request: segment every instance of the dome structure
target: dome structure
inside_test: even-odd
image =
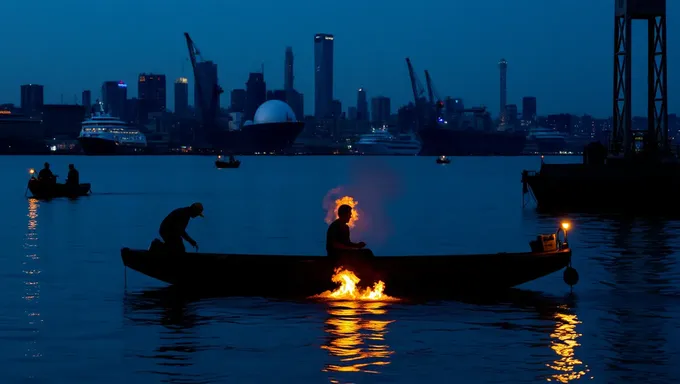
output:
[[[269,100],[261,105],[256,111],[253,120],[253,124],[265,124],[287,122],[293,122],[297,121],[294,113],[291,107],[285,102],[278,100]]]

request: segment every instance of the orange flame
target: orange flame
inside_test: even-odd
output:
[[[334,205],[329,210],[325,220],[328,225],[338,218],[337,209],[342,205],[349,205],[352,209],[352,214],[348,226],[353,229],[356,223],[359,218],[359,214],[356,208],[355,208],[359,203],[350,196],[344,196],[334,201]]]
[[[340,267],[335,269],[332,279],[333,282],[340,285],[338,288],[332,291],[327,291],[312,297],[314,298],[322,298],[336,300],[376,301],[396,301],[396,299],[384,294],[385,284],[382,280],[375,283],[372,288],[368,287],[362,291],[357,285],[360,280],[352,271],[348,270],[343,267]]]

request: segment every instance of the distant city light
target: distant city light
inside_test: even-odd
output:
[[[181,78],[176,79],[175,83],[182,84],[186,84],[188,83],[188,79],[184,77],[179,77]]]
[[[127,88],[127,84],[122,81],[119,81],[118,83],[118,87],[123,88]]]

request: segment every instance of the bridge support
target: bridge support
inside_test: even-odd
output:
[[[631,82],[632,46],[632,20],[646,20],[648,27],[648,124],[644,142],[644,151],[649,152],[667,152],[670,148],[668,128],[667,89],[666,0],[615,0],[614,61],[613,105],[613,123],[610,150],[615,155],[622,153],[627,157],[634,153],[631,106],[632,96]]]

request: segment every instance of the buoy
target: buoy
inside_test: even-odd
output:
[[[565,283],[571,287],[572,287],[577,284],[579,280],[579,276],[577,271],[572,267],[568,265],[564,271],[563,275],[563,279]]]

